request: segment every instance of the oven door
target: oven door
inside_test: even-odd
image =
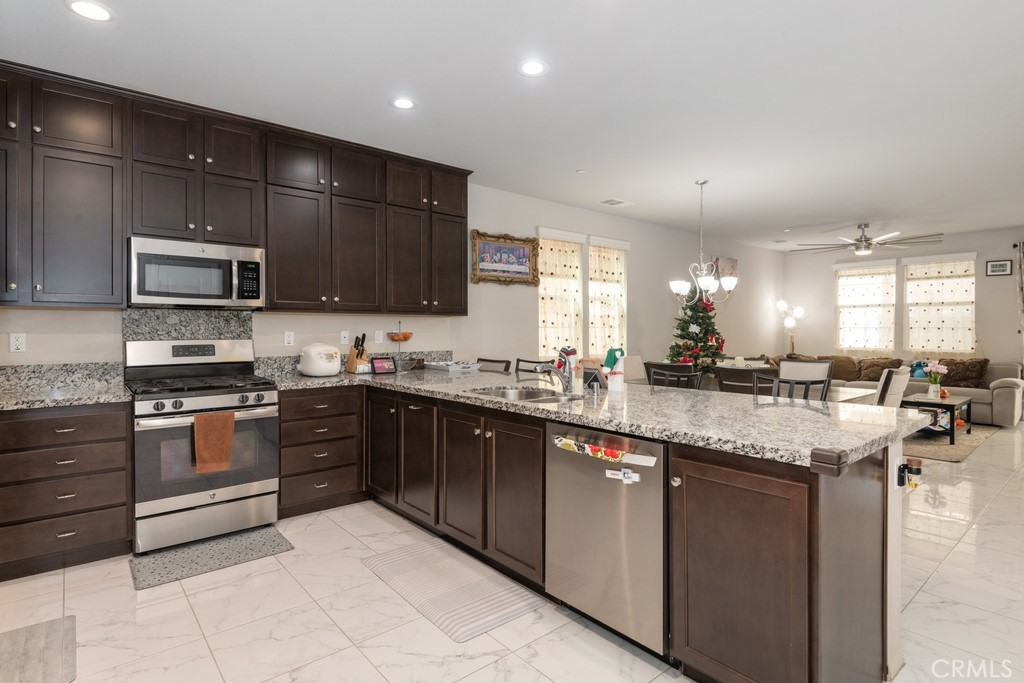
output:
[[[135,420],[134,435],[135,505],[137,518],[260,494],[278,491],[279,466],[278,406],[234,410],[234,432],[229,466],[225,470],[214,472],[196,472],[196,462],[193,415],[139,418]]]

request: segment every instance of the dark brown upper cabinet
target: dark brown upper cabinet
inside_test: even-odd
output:
[[[384,205],[376,202],[333,197],[331,217],[332,256],[333,254],[331,303],[334,310],[374,312],[385,310],[385,244],[386,238]]]
[[[11,139],[18,139],[24,137],[27,126],[22,125],[22,120],[28,120],[22,109],[22,103],[28,99],[23,93],[23,85],[28,83],[28,79],[9,72],[0,71],[0,138]]]
[[[327,157],[327,147],[314,141],[296,137],[279,135],[271,133],[267,138],[267,183],[317,192],[324,192],[326,187]]]
[[[36,143],[89,152],[118,156],[122,154],[123,98],[93,90],[47,81],[37,80],[33,82],[32,109],[32,141]]]
[[[334,147],[332,151],[332,194],[362,200],[381,202],[385,201],[385,161],[383,156],[363,151]]]
[[[132,233],[147,235],[195,240],[206,232],[199,229],[199,175],[190,170],[140,163],[134,163],[132,175]]]
[[[17,144],[7,140],[0,140],[0,288],[0,301],[18,301],[19,296],[18,251],[18,213],[17,170]]]
[[[263,200],[263,185],[256,182],[207,174],[204,179],[204,215],[203,228],[205,241],[258,246],[262,242],[264,221]]]
[[[124,302],[123,253],[123,195],[122,160],[107,156],[36,146],[33,151],[32,216],[32,302],[120,305]]]
[[[388,160],[387,165],[387,201],[389,205],[426,210],[430,208],[430,171],[428,167],[400,161]]]
[[[465,218],[444,215],[435,213],[431,217],[430,313],[454,315],[465,315],[468,311],[467,297],[468,275],[467,223]]]
[[[387,278],[387,310],[395,312],[428,312],[430,304],[429,296],[430,280],[430,226],[428,213],[424,211],[393,206],[387,206],[387,243],[386,248],[387,264],[386,268]]]
[[[252,180],[259,180],[261,176],[261,148],[260,143],[261,133],[258,127],[239,122],[210,118],[206,118],[204,136],[205,151],[204,168],[206,172]]]
[[[450,215],[466,217],[467,213],[467,178],[465,174],[454,173],[435,169],[431,171],[431,211]]]
[[[327,198],[322,194],[296,189],[267,186],[267,245],[269,292],[269,306],[276,309],[321,311],[329,309],[328,296],[331,285],[331,255],[330,232],[327,222]]]
[[[200,171],[203,166],[203,118],[200,114],[188,111],[135,100],[133,107],[133,139],[132,156],[134,160]]]

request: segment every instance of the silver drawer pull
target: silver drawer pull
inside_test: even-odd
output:
[[[70,427],[72,428],[68,428],[54,429],[55,433],[70,433],[75,432],[77,428],[75,427]]]
[[[408,408],[410,410],[419,410],[423,409],[423,406],[417,405],[409,405]]]
[[[68,531],[55,534],[56,538],[66,538],[71,537],[77,535],[77,530]]]
[[[312,406],[316,409],[324,409],[329,407],[329,404],[321,404]]]
[[[77,495],[76,491],[71,493],[57,495],[54,497],[58,500],[74,499]]]
[[[322,458],[327,456],[329,452],[325,452],[323,453],[314,453],[313,456],[315,458]]]
[[[324,433],[328,431],[328,428],[317,428],[313,429],[314,433]]]
[[[55,461],[55,464],[60,465],[74,464],[78,460],[75,458],[71,458],[73,459]]]
[[[325,488],[329,485],[328,482],[324,482],[320,484],[314,484],[314,488],[319,489]]]

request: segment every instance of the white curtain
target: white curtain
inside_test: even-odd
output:
[[[905,271],[906,344],[908,350],[915,351],[965,353],[975,351],[975,283],[974,260],[955,260],[906,264]]]
[[[895,265],[836,270],[836,299],[837,315],[836,348],[851,351],[879,351],[892,352],[894,348],[895,304],[896,280]]]
[[[541,238],[539,242],[539,254],[538,265],[540,277],[539,294],[539,361],[556,357],[559,349],[565,345],[580,349],[582,337],[581,313],[582,309],[581,266],[582,244],[575,242]]]
[[[588,254],[588,328],[589,357],[603,356],[609,348],[626,348],[626,251],[609,247],[591,245]]]

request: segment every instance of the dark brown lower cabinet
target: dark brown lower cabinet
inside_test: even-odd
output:
[[[490,437],[484,437],[485,421],[482,416],[449,408],[443,408],[438,415],[438,501],[439,513],[438,526],[440,530],[465,544],[478,550],[483,550],[485,546],[485,530],[486,474],[485,445]]]
[[[367,445],[365,486],[366,491],[392,503],[396,503],[397,493],[397,478],[398,418],[397,413],[398,399],[394,393],[371,390],[367,391],[366,422]]]
[[[398,487],[397,506],[414,518],[433,527],[437,521],[437,458],[436,407],[431,401],[400,398],[397,405],[398,425]]]

